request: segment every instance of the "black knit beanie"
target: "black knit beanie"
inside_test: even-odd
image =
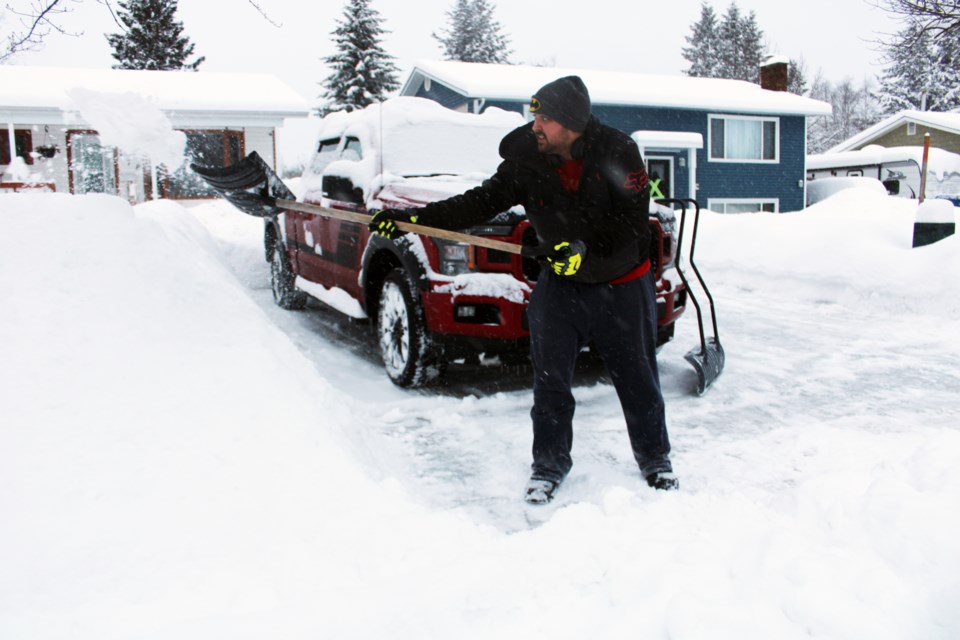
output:
[[[565,127],[576,132],[584,132],[591,115],[591,103],[588,90],[579,76],[566,76],[546,84],[535,93],[531,99],[530,110],[532,114],[540,113],[558,122]]]

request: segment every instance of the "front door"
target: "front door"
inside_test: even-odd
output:
[[[647,171],[651,187],[651,199],[673,198],[673,158],[668,156],[664,157],[651,156],[646,158]]]
[[[118,180],[119,170],[116,148],[102,146],[96,132],[84,131],[68,131],[67,136],[68,158],[68,168],[71,193],[77,194],[94,193],[118,194]]]

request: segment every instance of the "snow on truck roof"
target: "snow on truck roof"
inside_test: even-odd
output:
[[[431,100],[411,97],[396,97],[357,111],[332,113],[321,120],[317,141],[338,137],[357,137],[365,151],[364,159],[375,163],[376,172],[404,176],[442,174],[492,174],[499,163],[499,144],[504,135],[525,122],[519,113],[490,108],[480,115],[453,111]]]

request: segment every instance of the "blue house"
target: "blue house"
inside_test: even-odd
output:
[[[429,98],[455,110],[477,113],[491,107],[520,112],[530,119],[528,104],[531,94],[548,82],[564,75],[580,75],[590,91],[594,114],[605,123],[631,135],[641,149],[656,189],[653,196],[694,198],[712,211],[729,213],[759,211],[782,212],[801,210],[805,205],[806,118],[831,114],[831,105],[786,92],[786,61],[772,60],[761,70],[765,87],[743,81],[587,70],[422,60],[415,65],[399,95]]]

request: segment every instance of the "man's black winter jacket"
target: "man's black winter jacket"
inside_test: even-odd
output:
[[[645,168],[636,144],[624,133],[602,124],[592,117],[584,134],[574,145],[574,156],[583,159],[583,169],[577,193],[565,192],[556,169],[560,158],[538,152],[531,122],[505,135],[500,145],[500,154],[503,159],[495,174],[481,185],[457,196],[427,205],[417,212],[419,224],[447,229],[463,229],[480,224],[515,205],[522,204],[542,244],[551,247],[559,242],[581,240],[588,247],[582,266],[571,279],[584,282],[608,282],[625,274],[649,258],[649,190]]]

